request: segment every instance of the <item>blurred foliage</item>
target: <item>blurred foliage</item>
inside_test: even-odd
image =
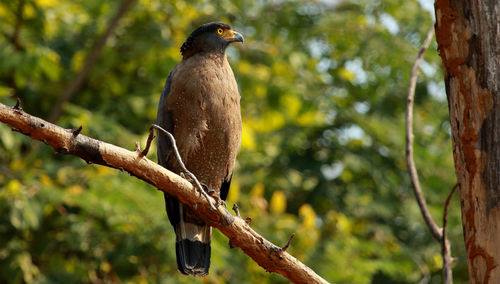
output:
[[[425,2],[395,0],[323,1],[274,1],[226,0],[217,2],[188,0],[140,0],[123,19],[107,43],[97,63],[57,123],[70,129],[82,125],[84,134],[131,149],[138,140],[144,145],[149,125],[155,121],[158,100],[167,74],[180,59],[179,47],[191,31],[200,24],[216,20],[228,22],[245,35],[245,44],[229,47],[228,55],[242,93],[243,133],[242,146],[227,205],[238,203],[242,216],[252,216],[254,228],[271,241],[284,245],[292,231],[297,234],[288,251],[330,281],[338,283],[416,283],[422,279],[435,283],[441,283],[440,249],[425,227],[411,190],[404,156],[404,113],[410,69],[427,30],[433,25],[432,12],[424,10]],[[0,125],[0,283],[149,282],[174,283],[287,283],[282,276],[267,273],[238,249],[229,250],[227,239],[218,232],[214,233],[211,274],[203,279],[184,278],[176,270],[173,232],[167,220],[161,194],[152,187],[119,171],[86,164],[77,158],[55,154],[53,150]],[[48,117],[59,96],[82,66],[93,43],[119,8],[119,1],[7,0],[0,2],[0,102],[13,105],[15,94],[21,98],[25,110],[40,117]],[[445,198],[455,183],[447,106],[439,57],[434,42],[425,57],[417,87],[415,117],[416,159],[426,197],[433,214],[440,224]],[[465,283],[467,278],[458,202],[456,196],[450,210],[449,228],[453,255],[459,258],[454,267],[455,283]],[[154,148],[150,158],[156,160]]]

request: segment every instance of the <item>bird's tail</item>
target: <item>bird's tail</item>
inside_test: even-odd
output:
[[[174,227],[176,236],[176,253],[178,269],[182,273],[187,275],[202,276],[207,275],[210,267],[211,245],[211,238],[212,228],[208,225],[199,220],[194,216],[181,204],[179,204],[179,223]]]

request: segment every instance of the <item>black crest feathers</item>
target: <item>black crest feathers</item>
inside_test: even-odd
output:
[[[198,36],[207,32],[215,32],[218,28],[231,29],[231,26],[227,24],[220,22],[212,22],[200,26],[190,34],[190,35],[187,39],[182,45],[180,49],[181,54],[185,57],[189,51],[193,46],[193,44],[195,40]]]

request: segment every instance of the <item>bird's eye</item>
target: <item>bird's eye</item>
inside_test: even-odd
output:
[[[217,30],[217,34],[222,35],[223,33],[223,29],[222,28],[218,28]]]

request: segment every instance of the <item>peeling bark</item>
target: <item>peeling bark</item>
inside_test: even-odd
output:
[[[449,105],[456,175],[460,188],[460,194],[465,243],[467,254],[470,279],[471,283],[498,283],[500,276],[500,128],[500,5],[498,0],[464,1],[437,0],[435,4],[436,18],[436,37],[440,54],[445,70],[445,82]]]
[[[0,121],[13,127],[13,129],[34,139],[42,141],[55,149],[58,153],[74,155],[83,159],[88,163],[93,163],[110,167],[125,171],[169,194],[188,206],[206,222],[220,231],[229,238],[231,244],[240,248],[257,263],[267,271],[279,273],[294,283],[329,283],[308,267],[281,248],[268,241],[252,229],[246,221],[239,217],[234,216],[221,205],[215,210],[211,210],[209,204],[203,195],[189,182],[143,156],[140,151],[131,151],[80,134],[80,128],[76,130],[65,129],[41,119],[30,115],[17,108],[10,108],[0,103]],[[210,197],[211,204],[216,202]]]

